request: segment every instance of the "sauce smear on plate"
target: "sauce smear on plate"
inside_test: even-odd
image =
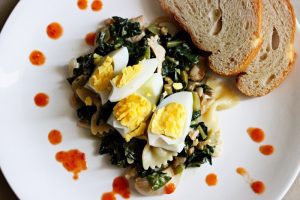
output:
[[[218,179],[217,175],[212,173],[210,175],[209,173],[206,177],[206,182],[208,186],[213,186],[217,185]]]
[[[88,5],[88,1],[86,0],[78,0],[77,3],[77,5],[80,10],[84,10],[87,9]]]
[[[100,0],[94,0],[91,5],[92,10],[96,12],[96,11],[100,11],[102,9],[103,5],[102,1]]]
[[[90,32],[92,33],[88,33],[85,37],[85,41],[88,45],[93,46],[94,46],[95,39],[96,37],[96,33],[94,32]]]
[[[259,147],[259,150],[263,155],[268,156],[273,154],[275,149],[274,148],[272,145],[263,145]]]
[[[44,107],[48,105],[49,101],[49,96],[47,94],[43,93],[39,93],[35,95],[34,100],[35,104],[39,107]]]
[[[166,185],[164,189],[165,190],[165,194],[172,194],[176,189],[176,187],[174,183],[170,183]]]
[[[250,185],[250,186],[254,193],[259,194],[260,194],[264,193],[265,189],[266,188],[264,183],[261,181],[254,181],[250,176],[246,169],[245,169],[242,167],[238,167],[236,170],[236,171],[239,175],[243,176]]]
[[[68,171],[73,173],[73,177],[76,181],[78,178],[78,174],[82,171],[87,169],[85,154],[76,149],[72,150],[66,151],[61,151],[56,154],[56,160],[61,163],[63,164],[64,168]]]
[[[124,198],[126,199],[130,198],[131,193],[129,189],[129,184],[128,180],[124,177],[122,176],[118,176],[120,177],[116,177],[113,181],[113,185],[112,183],[113,190],[112,192],[108,192],[103,194],[101,200],[114,200],[116,199],[115,195],[118,194]]]
[[[59,23],[55,22],[52,23],[47,26],[47,36],[48,34],[49,38],[54,39],[55,39],[55,40],[60,38],[62,36],[63,32],[63,28]]]
[[[60,131],[53,129],[55,130],[51,130],[48,135],[48,139],[51,144],[56,145],[60,143],[61,143],[62,139],[62,135]]]
[[[259,128],[248,128],[247,131],[250,137],[254,142],[259,143],[263,142],[265,138],[265,134],[263,130]]]
[[[32,65],[39,66],[43,65],[45,62],[46,58],[42,52],[38,50],[33,50],[35,51],[32,51],[29,57],[29,59],[32,64]]]

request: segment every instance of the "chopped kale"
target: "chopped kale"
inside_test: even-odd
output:
[[[100,108],[99,117],[98,115],[97,124],[98,125],[102,122],[106,122],[111,114],[113,110],[113,108],[115,104],[116,103],[113,103],[109,101],[107,102],[103,105]]]
[[[195,149],[194,153],[191,155],[187,156],[187,158],[185,162],[186,167],[199,167],[203,164],[207,162],[209,162],[211,166],[212,164],[212,155],[214,152],[214,148],[208,145],[206,145],[202,150],[198,149]]]
[[[201,111],[194,111],[192,115],[192,120],[194,120],[201,116]]]
[[[110,155],[111,163],[114,165],[125,168],[132,164],[136,165],[137,163],[141,163],[141,158],[143,149],[146,144],[146,142],[147,141],[134,138],[129,142],[127,143],[124,139],[118,132],[114,131],[114,132],[107,135],[102,138],[101,141],[99,153],[102,155],[104,154],[108,154]]]
[[[167,173],[159,172],[155,172],[147,176],[146,177],[146,178],[151,186],[152,190],[155,191],[159,189],[165,185],[165,184],[171,180],[171,177],[166,174]]]
[[[97,107],[95,106],[82,106],[84,107],[79,107],[81,108],[77,109],[77,115],[80,120],[89,122],[89,124],[93,115],[97,110]]]

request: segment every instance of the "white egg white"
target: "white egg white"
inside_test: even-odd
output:
[[[191,92],[187,92],[183,91],[185,92],[180,92],[173,94],[162,100],[157,109],[159,109],[167,105],[168,104],[173,102],[181,104],[184,106],[186,113],[186,119],[182,134],[179,138],[175,139],[170,138],[166,136],[162,135],[155,134],[148,130],[148,138],[150,146],[156,147],[160,147],[170,151],[179,152],[181,152],[184,147],[184,143],[185,139],[188,134],[189,129],[191,122],[193,110],[193,97]]]
[[[124,68],[127,66],[129,59],[129,53],[127,47],[123,47],[121,48],[111,52],[106,56],[110,56],[113,60],[114,76],[119,74],[122,70]],[[102,103],[103,104],[104,104],[108,101],[111,91],[107,89],[107,90],[97,92],[90,84],[89,86],[89,81],[86,86],[87,88],[91,89],[97,93],[98,93],[101,99]],[[105,60],[105,58],[101,59],[104,60]]]
[[[163,78],[161,74],[156,73],[152,75],[136,92],[138,94],[146,98],[151,102],[152,106],[156,105],[160,97],[161,91],[162,93],[163,83]],[[112,113],[109,118],[107,122],[107,123],[113,127],[120,133],[122,137],[126,137],[125,136],[130,130],[126,127],[120,124],[120,123],[115,117]],[[150,94],[151,92],[151,96],[147,96],[148,91]]]
[[[158,61],[155,57],[151,59],[141,61],[141,64],[142,68],[137,77],[136,77],[127,84],[124,86],[120,88],[116,87],[112,82],[113,89],[109,99],[112,102],[116,102],[121,100],[132,94],[138,90],[153,74],[158,66]]]

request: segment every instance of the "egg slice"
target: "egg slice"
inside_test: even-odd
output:
[[[177,152],[181,152],[184,147],[184,143],[185,139],[188,134],[189,129],[191,122],[193,110],[193,98],[191,92],[180,92],[173,94],[161,101],[155,112],[152,117],[148,129],[148,138],[150,146],[156,147],[160,147],[167,150]]]
[[[127,142],[134,137],[138,136],[143,135],[146,129],[146,122],[149,117],[152,113],[155,108],[161,94],[163,86],[163,78],[161,74],[155,73],[139,89],[133,94],[132,94],[118,102],[114,108],[114,110],[107,122],[109,124],[115,128],[125,139]]]
[[[109,95],[111,92],[111,84],[110,82],[113,77],[121,72],[121,70],[127,66],[129,58],[129,55],[127,47],[123,47],[110,53],[102,59],[99,65],[94,71],[87,83],[86,87],[91,89],[93,90],[100,95],[102,103],[103,104],[105,104],[108,100]]]
[[[112,92],[109,98],[110,102],[116,102],[121,100],[137,91],[153,74],[155,71],[158,65],[158,60],[155,58],[152,59],[144,60],[139,63],[139,64],[129,67],[123,69],[122,72],[111,81],[113,87]]]

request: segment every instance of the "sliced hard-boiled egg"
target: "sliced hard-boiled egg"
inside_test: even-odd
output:
[[[191,92],[180,92],[173,94],[161,101],[155,112],[152,117],[148,129],[148,138],[150,146],[163,148],[167,150],[177,152],[181,152],[184,146],[184,142],[189,130],[190,125],[192,117],[193,109],[193,97]]]
[[[149,117],[152,113],[155,108],[160,96],[163,86],[163,77],[159,74],[155,73],[143,85],[134,93],[123,99],[116,104],[113,112],[109,118],[107,123],[114,127],[125,139],[127,142],[134,137],[138,136],[143,135],[146,129],[146,122]]]
[[[109,98],[110,102],[116,102],[121,100],[132,94],[138,90],[153,74],[155,71],[158,65],[158,60],[155,58],[151,59],[145,60],[142,61],[138,64],[131,67],[127,67],[128,69],[124,68],[121,73],[114,78],[111,82],[113,87],[112,92]]]
[[[111,84],[110,82],[113,77],[114,76],[120,73],[122,69],[126,67],[127,64],[129,59],[129,55],[127,47],[123,47],[110,53],[101,60],[100,62],[98,61],[98,65],[91,76],[89,80],[88,79],[87,87],[92,89],[97,93],[99,94],[101,98],[102,104],[105,104],[108,100],[109,95],[111,92]]]

